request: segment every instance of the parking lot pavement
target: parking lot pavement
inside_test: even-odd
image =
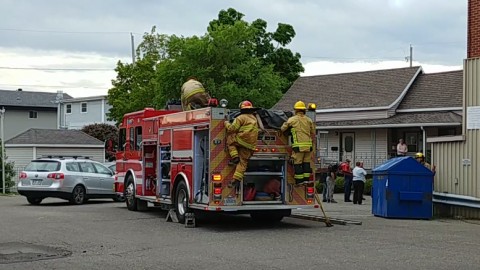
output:
[[[6,197],[0,196],[0,269],[227,269],[437,269],[478,269],[480,244],[480,226],[455,220],[435,220],[429,221],[384,219],[371,216],[368,196],[366,204],[361,206],[343,203],[324,205],[330,216],[361,220],[363,225],[336,225],[328,229],[323,223],[287,218],[276,226],[257,225],[246,216],[215,216],[203,221],[194,229],[186,228],[181,224],[165,222],[166,212],[156,209],[145,212],[129,212],[122,203],[115,203],[110,200],[93,200],[85,205],[73,206],[61,200],[47,199],[40,206],[30,206],[22,196]]]

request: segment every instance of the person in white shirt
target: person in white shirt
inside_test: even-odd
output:
[[[353,185],[354,191],[353,200],[353,204],[357,204],[361,205],[363,196],[365,181],[366,183],[366,177],[367,173],[363,167],[363,162],[356,161],[356,166],[353,170]]]
[[[405,143],[403,139],[400,139],[398,144],[397,145],[397,156],[406,156],[406,155],[408,151],[408,147],[406,143]]]

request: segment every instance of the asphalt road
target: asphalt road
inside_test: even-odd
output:
[[[348,217],[363,221],[362,225],[335,226],[327,229],[323,223],[287,218],[275,227],[254,224],[247,216],[215,217],[203,222],[196,228],[185,228],[182,224],[165,222],[166,212],[155,209],[147,212],[129,212],[122,203],[115,203],[108,200],[93,200],[83,206],[72,206],[61,200],[47,199],[39,206],[30,206],[22,196],[6,197],[0,196],[0,269],[205,269],[421,269],[480,269],[480,225],[454,220],[417,221],[413,220],[393,220],[374,217],[369,214],[370,205],[355,206],[348,204],[326,205],[327,211],[337,216]]]

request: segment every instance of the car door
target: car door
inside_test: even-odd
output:
[[[92,162],[88,161],[80,161],[79,163],[82,173],[83,181],[86,187],[87,191],[87,193],[94,194],[100,194],[101,192],[101,183],[99,175],[97,174]]]
[[[97,174],[97,176],[100,180],[100,192],[103,194],[109,194],[113,195],[115,194],[114,189],[114,178],[113,173],[111,170],[104,166],[98,163],[92,163],[94,166],[96,170]]]

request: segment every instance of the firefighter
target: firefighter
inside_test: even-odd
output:
[[[189,77],[186,82],[182,85],[181,90],[181,102],[183,110],[187,111],[207,107],[210,99],[209,94],[205,90],[202,84],[194,77]]]
[[[253,154],[256,146],[258,135],[258,126],[257,119],[254,115],[255,109],[250,101],[244,101],[239,104],[240,111],[240,115],[236,117],[232,124],[231,122],[225,120],[225,125],[227,132],[227,142],[229,153],[231,158],[228,165],[234,165],[236,166],[232,181],[229,186],[238,188],[243,179],[247,167],[248,161]]]
[[[435,173],[436,169],[435,166],[431,166],[430,164],[425,161],[425,155],[421,152],[417,153],[416,152],[415,159],[423,165],[434,173]]]
[[[305,103],[301,101],[297,101],[294,105],[295,115],[291,117],[285,122],[283,124],[281,128],[281,134],[289,129],[291,133],[292,145],[292,155],[294,166],[295,174],[294,178],[297,185],[309,181],[312,172],[311,163],[311,159],[313,148],[312,138],[315,133],[315,126],[312,120],[306,116],[306,109]]]

